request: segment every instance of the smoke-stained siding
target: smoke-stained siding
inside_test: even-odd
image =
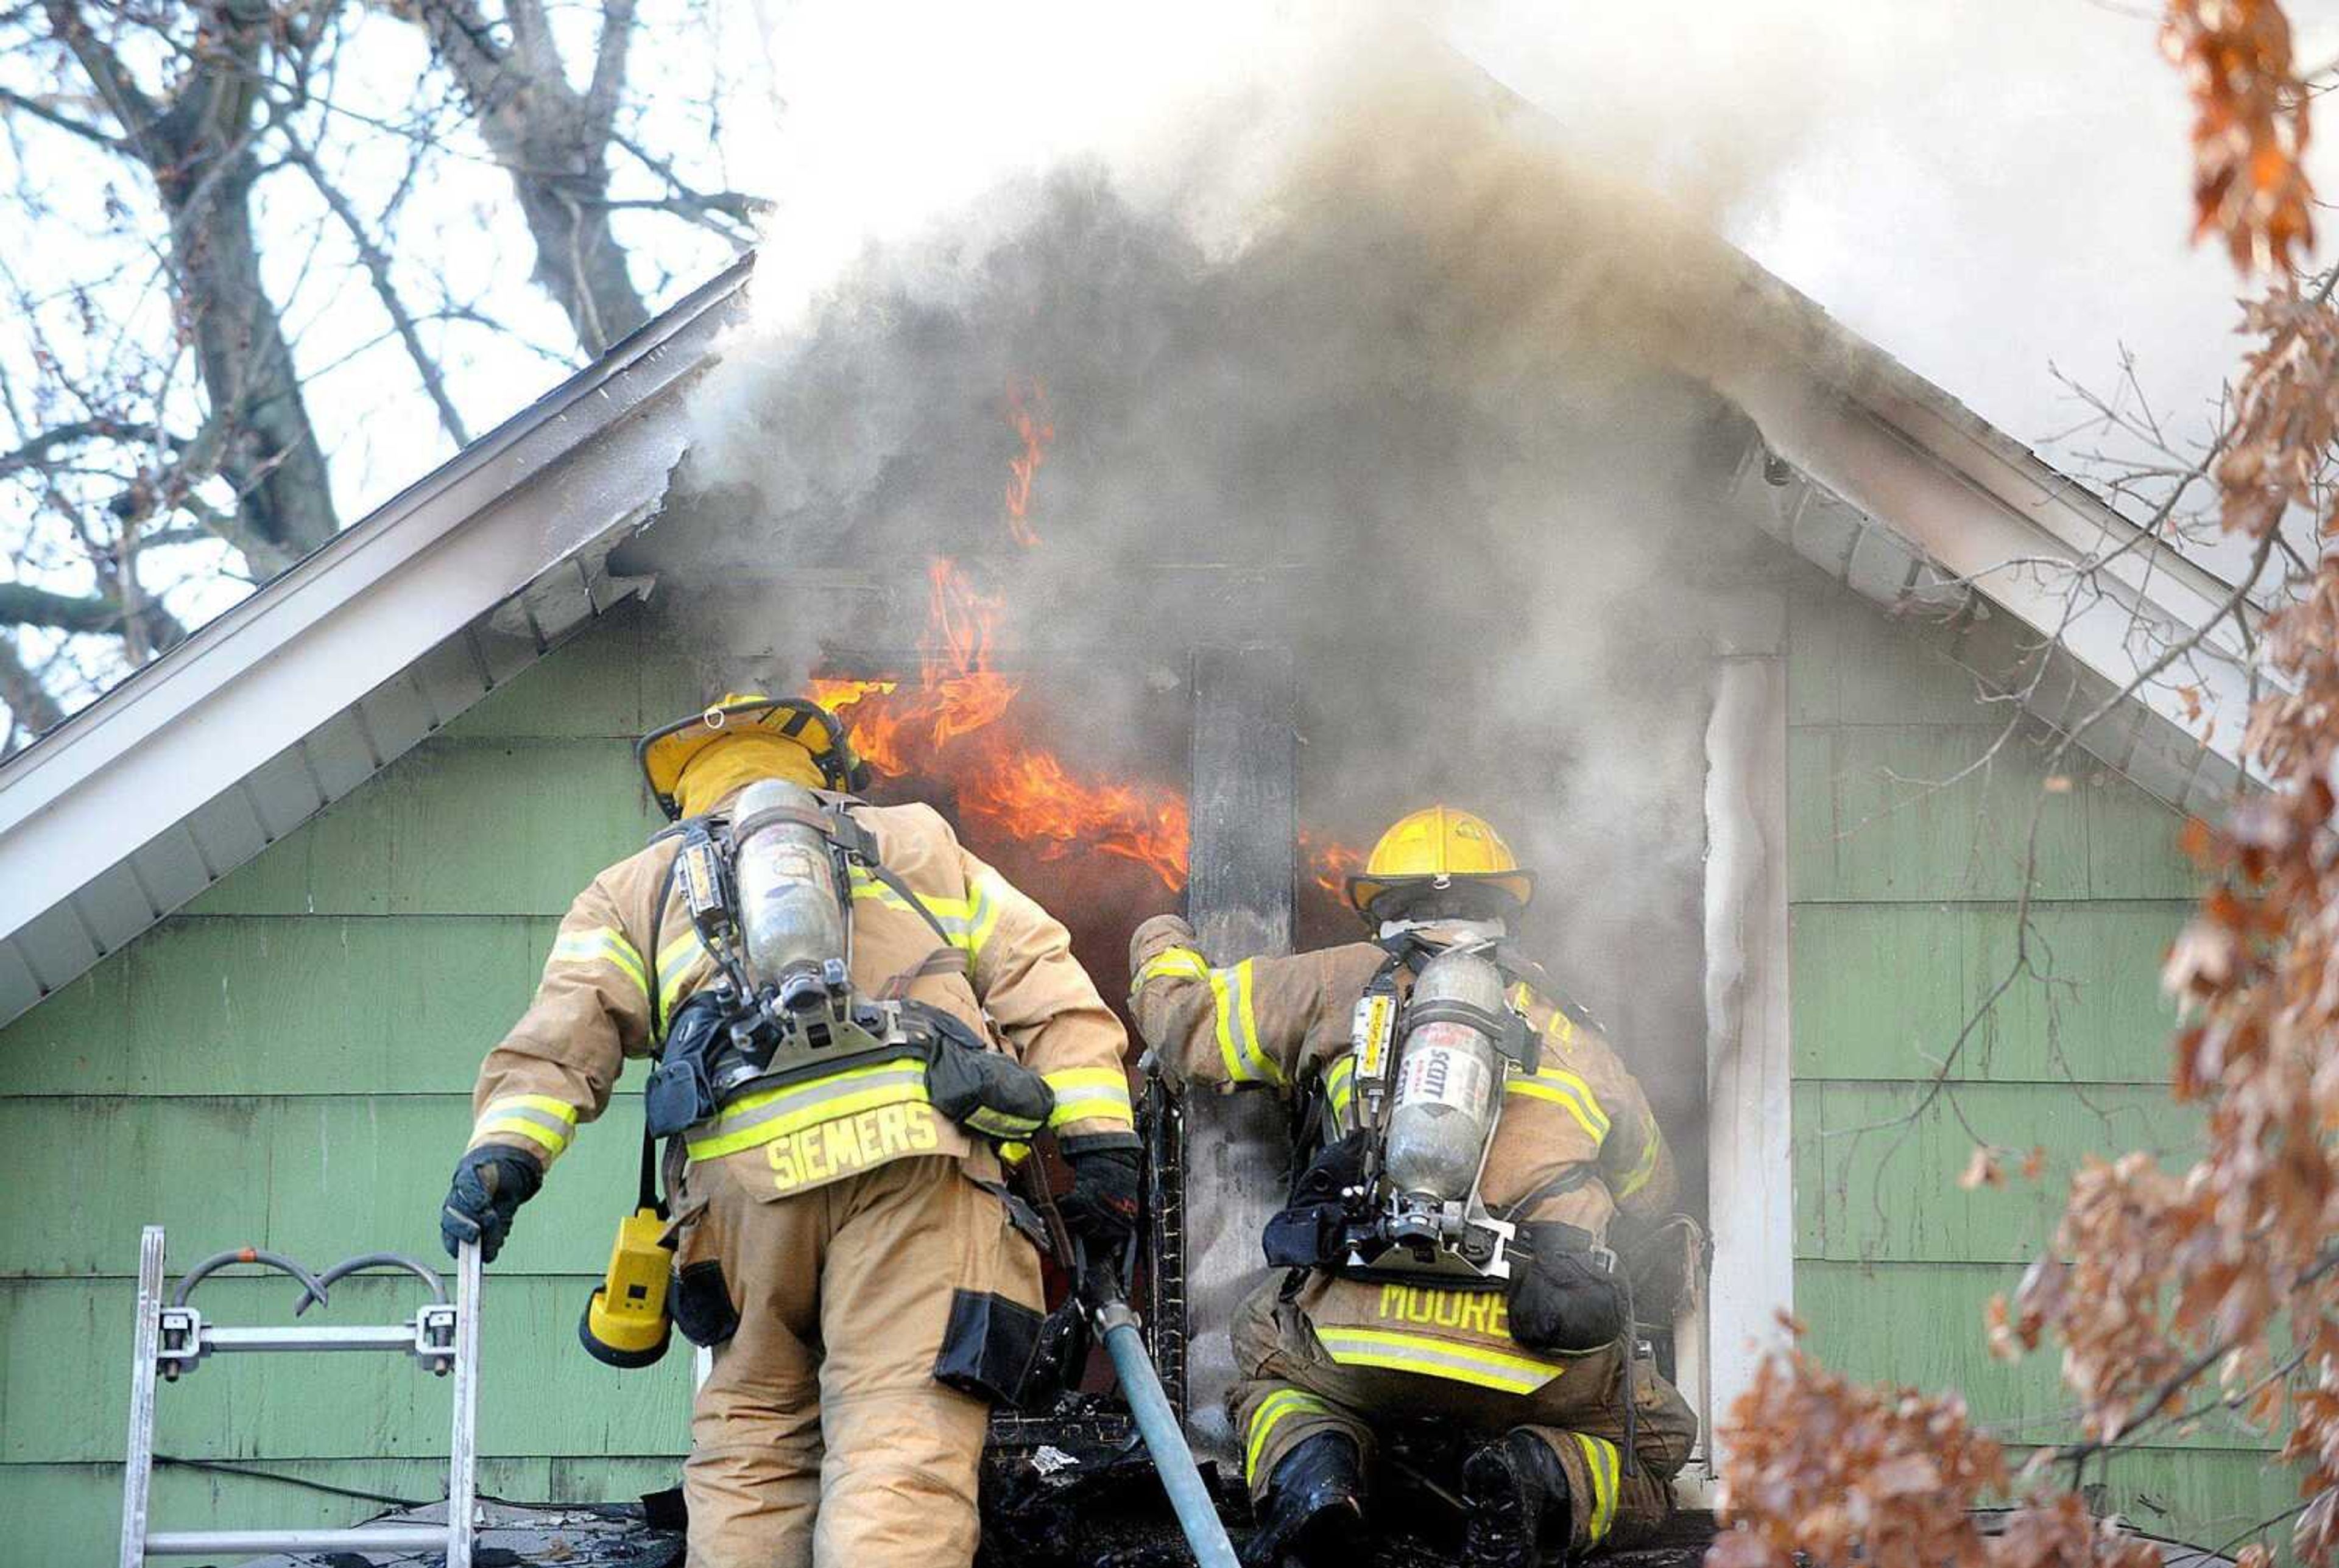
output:
[[[387,1247],[437,1259],[436,1210],[469,1124],[469,1091],[479,1058],[526,1003],[567,901],[596,871],[636,847],[655,821],[629,756],[646,715],[663,720],[696,702],[691,678],[651,646],[649,617],[627,609],[548,659],[176,915],[0,1032],[0,1129],[14,1189],[0,1223],[0,1512],[9,1524],[11,1562],[110,1561],[117,1531],[133,1289],[141,1224],[167,1224],[174,1269],[221,1246],[265,1244],[319,1267],[358,1250]],[[633,1189],[639,1102],[623,1093],[563,1159],[489,1276],[480,1424],[484,1491],[516,1499],[620,1499],[671,1482],[686,1436],[689,1356],[630,1375],[598,1367],[577,1348],[574,1322]],[[429,1498],[442,1486],[449,1386],[383,1357],[248,1357],[216,1361],[159,1395],[161,1453],[276,1470],[358,1491]],[[166,1469],[158,1474],[155,1519],[174,1528],[351,1522],[376,1506],[241,1477]],[[206,1286],[196,1303],[223,1321],[284,1320],[294,1292],[274,1278]],[[356,1322],[404,1317],[415,1293],[388,1281],[336,1287],[335,1305]]]
[[[2033,957],[2053,981],[2018,980],[1956,1053],[1950,1089],[1924,1101],[1960,1030],[2012,963],[2027,838],[2046,777],[2042,750],[2028,735],[2000,742],[2008,709],[1978,704],[1970,678],[1850,594],[1821,589],[1795,600],[1790,615],[1789,745],[1797,1313],[1825,1361],[1860,1376],[1966,1393],[1977,1417],[2011,1443],[2053,1441],[2074,1434],[2051,1350],[2008,1367],[1988,1356],[1981,1313],[2051,1237],[2068,1173],[2082,1155],[2147,1148],[2183,1159],[2198,1118],[2172,1105],[2166,1088],[2171,1015],[2156,989],[2160,957],[2188,911],[2195,881],[2175,844],[2177,817],[2083,754],[2071,758],[2068,793],[2046,793],[2032,871]],[[2098,1505],[2125,1511],[2141,1528],[2213,1543],[2290,1504],[2295,1483],[2265,1466],[2264,1445],[2231,1424],[2210,1423],[2109,1470]],[[1959,1187],[1977,1136],[2011,1150],[2046,1149],[2043,1179],[2026,1183],[2010,1158],[2003,1188]]]

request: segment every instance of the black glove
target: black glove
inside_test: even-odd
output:
[[[1137,1230],[1141,1208],[1140,1165],[1138,1150],[1127,1148],[1107,1148],[1067,1154],[1075,1177],[1071,1189],[1058,1204],[1069,1230],[1117,1260],[1123,1247]]]
[[[1579,1228],[1555,1221],[1520,1225],[1517,1260],[1508,1287],[1508,1319],[1511,1336],[1532,1350],[1576,1355],[1596,1350],[1617,1340],[1626,1330],[1624,1294],[1617,1280],[1593,1249],[1594,1237]]]
[[[508,1233],[517,1208],[540,1188],[543,1170],[534,1159],[514,1148],[485,1144],[466,1153],[456,1167],[441,1215],[441,1240],[449,1257],[459,1257],[460,1244],[474,1239],[480,1244],[483,1262],[492,1262]]]

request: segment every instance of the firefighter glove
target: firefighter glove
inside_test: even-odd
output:
[[[1604,1253],[1595,1251],[1592,1233],[1561,1222],[1536,1222],[1519,1226],[1523,1267],[1515,1267],[1508,1289],[1508,1316],[1511,1336],[1531,1350],[1577,1355],[1597,1350],[1617,1340],[1626,1330],[1625,1296]]]
[[[1139,1151],[1126,1148],[1103,1148],[1069,1154],[1073,1172],[1073,1185],[1059,1204],[1067,1227],[1075,1236],[1117,1256],[1137,1230],[1141,1205]]]
[[[459,1257],[462,1242],[479,1241],[483,1261],[492,1262],[508,1235],[517,1208],[540,1188],[543,1170],[534,1159],[515,1148],[489,1144],[469,1150],[457,1165],[440,1218],[442,1242],[449,1257]]]

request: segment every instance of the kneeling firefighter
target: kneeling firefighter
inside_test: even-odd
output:
[[[1042,1321],[1040,1269],[1026,1208],[1002,1186],[1002,1149],[1051,1129],[1075,1172],[1065,1218],[1109,1254],[1125,1241],[1138,1212],[1138,1157],[1119,1023],[1070,951],[1065,928],[963,848],[930,807],[873,807],[851,796],[861,772],[841,725],[813,703],[737,694],[644,738],[637,754],[652,791],[676,825],[593,880],[563,919],[533,1005],[484,1062],[474,1094],[475,1124],[441,1216],[448,1248],[476,1237],[492,1260],[514,1217],[582,1124],[602,1113],[627,1057],[656,1057],[645,1100],[648,1133],[666,1138],[663,1227],[646,1142],[644,1209],[623,1228],[607,1288],[595,1292],[581,1333],[602,1360],[639,1366],[664,1351],[666,1317],[716,1356],[696,1404],[685,1484],[693,1568],[969,1563],[976,1548],[976,1479],[990,1403],[1014,1400],[1033,1373]]]
[[[1671,1208],[1676,1176],[1643,1092],[1604,1037],[1507,943],[1534,885],[1491,826],[1469,814],[1437,805],[1402,819],[1385,833],[1347,892],[1377,940],[1212,968],[1182,918],[1156,916],[1132,937],[1133,1016],[1170,1083],[1276,1090],[1295,1097],[1295,1190],[1264,1236],[1273,1276],[1238,1309],[1230,1330],[1239,1379],[1229,1401],[1259,1523],[1245,1562],[1336,1563],[1360,1536],[1376,1427],[1400,1416],[1443,1418],[1469,1437],[1462,1474],[1466,1563],[1483,1568],[1550,1563],[1631,1542],[1664,1519],[1697,1426],[1689,1406],[1639,1352],[1629,1289],[1607,1245],[1612,1219],[1656,1219]]]

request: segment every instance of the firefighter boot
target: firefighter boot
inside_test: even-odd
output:
[[[1310,1568],[1326,1568],[1351,1558],[1363,1541],[1363,1481],[1357,1445],[1345,1434],[1325,1431],[1300,1443],[1274,1468],[1257,1528],[1240,1553],[1244,1568],[1278,1568],[1288,1561]]]
[[[1531,1432],[1516,1431],[1477,1449],[1464,1463],[1462,1487],[1466,1516],[1463,1568],[1530,1568],[1563,1563],[1571,1531],[1570,1491],[1565,1474],[1552,1448]]]

